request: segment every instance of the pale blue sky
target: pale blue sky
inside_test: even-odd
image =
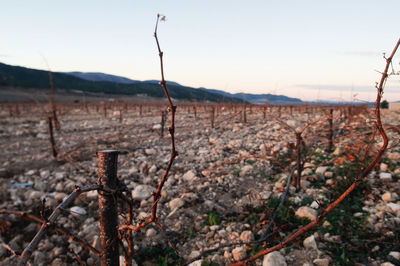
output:
[[[0,1],[0,62],[42,69],[48,68],[40,54],[44,55],[53,71],[72,71],[101,72],[118,75],[140,80],[159,79],[159,64],[153,32],[157,12],[166,15],[167,21],[161,24],[159,30],[160,42],[165,55],[166,79],[190,86],[225,90],[231,92],[268,93],[282,94],[307,100],[322,99],[351,101],[355,93],[360,100],[375,100],[374,83],[379,80],[379,74],[374,70],[382,70],[384,63],[382,52],[390,52],[400,36],[400,0],[329,1],[293,0],[236,1],[232,0],[175,1],[171,0],[155,1],[81,1],[72,0],[68,1]],[[389,81],[384,97],[390,101],[400,100],[400,79],[397,75]],[[399,70],[400,55],[396,57],[395,66]]]

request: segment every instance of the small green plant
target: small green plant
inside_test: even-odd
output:
[[[246,163],[250,165],[253,165],[257,162],[254,160],[246,160]]]
[[[192,239],[195,238],[196,235],[195,230],[194,232],[192,228],[188,228],[186,231],[187,237],[188,239]]]
[[[309,197],[304,197],[301,202],[300,205],[303,206],[310,205],[314,200],[313,198]]]
[[[207,219],[208,225],[212,226],[215,225],[219,225],[221,221],[221,219],[219,213],[215,211],[208,211],[207,214]]]
[[[201,266],[219,266],[219,264],[215,262],[211,262],[206,259],[202,261]]]
[[[238,177],[239,177],[241,170],[238,168],[234,168],[232,171],[232,175]]]

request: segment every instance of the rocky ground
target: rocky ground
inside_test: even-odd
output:
[[[326,153],[327,117],[322,110],[305,113],[295,110],[292,115],[284,111],[278,120],[268,112],[265,119],[261,110],[247,110],[247,123],[243,122],[242,116],[227,108],[218,111],[214,128],[210,127],[209,112],[199,107],[196,114],[178,106],[176,125],[176,145],[179,155],[173,165],[159,204],[159,219],[164,231],[152,224],[135,234],[136,263],[140,265],[173,265],[196,258],[205,250],[240,241],[249,242],[260,239],[285,189],[289,168],[295,164],[294,149],[295,137],[293,129],[302,128],[309,124],[303,135],[307,149],[302,152],[307,156],[300,189],[290,186],[287,200],[279,209],[276,221],[266,245],[271,246],[281,242],[303,225],[313,219],[348,187],[360,171],[369,161],[381,143],[379,136],[371,146],[369,156],[364,156],[368,138],[373,138],[373,112],[368,112],[344,119],[340,111],[334,111],[334,150]],[[54,133],[59,156],[57,160],[52,159],[49,147],[46,120],[41,112],[25,110],[18,116],[10,117],[5,107],[0,114],[0,146],[2,153],[0,157],[0,209],[24,211],[39,217],[43,198],[49,213],[77,186],[97,183],[97,164],[96,151],[106,149],[121,150],[118,160],[118,175],[131,192],[134,200],[135,223],[146,218],[152,202],[151,193],[155,190],[169,159],[171,148],[168,134],[162,139],[159,135],[160,110],[144,109],[141,117],[137,108],[123,112],[123,122],[119,122],[119,112],[109,112],[107,118],[100,112],[71,106],[60,113],[61,130]],[[389,125],[400,126],[400,112],[384,111],[383,116],[391,142],[384,158],[356,191],[326,218],[324,223],[284,249],[273,253],[253,264],[262,265],[400,265],[400,156],[399,135]],[[79,265],[74,253],[87,265],[97,265],[99,261],[97,257],[64,236],[50,230],[30,259],[33,265]],[[58,219],[57,223],[98,248],[99,242],[97,191],[81,194]],[[0,214],[1,242],[19,254],[39,230],[40,224],[16,215]],[[226,265],[254,254],[261,249],[255,244],[241,245],[226,246],[196,261],[192,265]],[[13,265],[17,259],[2,245],[0,249],[1,265]],[[176,247],[179,257],[168,247],[167,239]]]

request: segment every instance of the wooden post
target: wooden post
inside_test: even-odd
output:
[[[214,106],[212,106],[210,112],[210,116],[211,128],[214,128],[215,114],[215,110]]]
[[[52,117],[49,116],[48,119],[48,129],[49,137],[51,148],[53,158],[56,158],[57,156],[57,152],[55,146],[55,142],[53,132],[53,128]]]
[[[101,266],[119,266],[119,261],[118,229],[118,218],[115,197],[111,194],[103,191],[99,191],[99,210],[101,250]],[[115,150],[104,150],[97,153],[98,161],[98,183],[107,189],[114,190],[117,188],[117,160],[119,151]]]
[[[330,109],[330,113],[328,117],[329,130],[328,135],[328,141],[327,152],[331,152],[333,147],[333,109]]]
[[[300,187],[300,183],[302,170],[301,155],[301,151],[302,137],[300,132],[295,132],[296,140],[296,158],[297,174],[293,180],[292,183],[296,188],[297,189],[301,188]]]

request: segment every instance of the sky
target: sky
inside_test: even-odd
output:
[[[126,0],[104,1],[100,0],[36,1],[22,0],[18,1],[0,0],[0,62],[33,68],[62,72],[67,71],[100,72],[122,76],[137,80],[160,79],[159,57],[153,35],[157,13],[167,16],[165,21],[159,25],[158,35],[163,52],[166,79],[188,86],[224,90],[232,93],[241,92],[258,94],[263,93],[280,94],[305,100],[364,101],[374,101],[376,94],[375,84],[379,79],[385,64],[383,53],[389,54],[400,37],[399,0],[334,0],[250,0],[246,1],[226,0],[181,1],[171,0]],[[384,96],[389,101],[400,101],[400,76],[392,76],[387,83]],[[400,71],[400,50],[393,62],[394,70]]]

